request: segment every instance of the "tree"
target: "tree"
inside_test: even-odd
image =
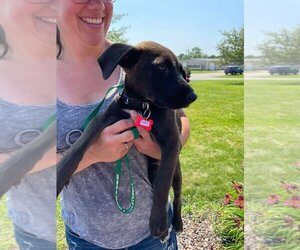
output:
[[[197,47],[193,47],[192,49],[188,49],[187,48],[186,53],[182,53],[177,56],[179,60],[185,60],[199,58],[203,58],[208,56],[202,52],[201,48]]]
[[[218,50],[220,54],[222,59],[222,63],[227,64],[235,64],[242,65],[244,62],[244,28],[242,27],[238,29],[233,29],[229,31],[222,31],[223,39],[221,42],[217,44],[217,50]]]
[[[185,60],[186,59],[186,55],[183,53],[182,53],[177,56],[178,60]]]
[[[293,30],[282,29],[278,32],[266,32],[265,34],[267,37],[266,41],[262,42],[258,47],[263,57],[268,63],[273,64],[300,64],[300,25]]]
[[[190,58],[203,58],[204,55],[202,51],[199,47],[194,47],[190,50],[187,50],[187,57]]]
[[[130,28],[130,26],[119,27],[119,28],[114,27],[116,23],[122,19],[123,17],[127,15],[128,14],[114,14],[114,15],[112,19],[111,28],[107,35],[107,37],[110,41],[114,42],[123,43],[128,43],[128,39],[126,37],[125,39],[125,34],[128,28]]]

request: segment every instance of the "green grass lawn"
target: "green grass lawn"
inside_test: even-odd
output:
[[[299,153],[300,148],[299,144],[300,140],[299,126],[300,122],[300,80],[274,81],[270,80],[266,81],[260,80],[246,80],[245,95],[245,184],[247,188],[246,196],[249,201],[254,200],[260,200],[265,201],[270,194],[282,190],[280,181],[287,181],[300,184],[300,174],[295,165],[298,160],[300,160]]]
[[[13,228],[12,224],[8,217],[7,216],[6,205],[5,198],[4,196],[1,200],[0,198],[0,249],[3,250],[13,250],[17,249],[16,244],[14,239]]]
[[[67,249],[67,244],[65,238],[65,230],[64,223],[62,219],[61,212],[61,208],[59,198],[57,202],[57,207],[56,214],[57,222],[56,226],[57,230],[57,249],[59,250],[63,250]]]
[[[243,157],[243,80],[233,82],[216,80],[218,81],[192,81],[191,85],[196,91],[198,95],[198,100],[189,107],[186,111],[191,124],[191,135],[187,144],[184,148],[181,154],[181,158],[183,177],[183,195],[184,199],[183,208],[184,213],[190,212],[195,213],[200,213],[204,207],[217,206],[223,198],[224,194],[230,190],[232,180],[243,181],[242,161]]]
[[[300,236],[298,227],[300,219],[299,209],[291,208],[284,205],[284,201],[293,195],[287,193],[283,188],[281,182],[285,182],[298,185],[300,188],[300,167],[298,170],[296,162],[300,162],[300,135],[299,131],[300,117],[300,80],[269,80],[268,81],[258,80],[245,80],[245,164],[245,196],[247,207],[245,211],[246,222],[248,225],[248,231],[255,232],[255,237],[251,237],[249,242],[253,240],[252,245],[257,244],[257,236],[261,245],[258,249],[299,249]],[[268,205],[267,201],[270,194],[275,194],[281,196],[279,205]],[[293,226],[286,226],[285,218],[290,218],[295,221]],[[293,236],[293,240],[286,240]]]

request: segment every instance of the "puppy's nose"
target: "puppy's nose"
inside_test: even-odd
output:
[[[191,103],[195,101],[197,99],[197,95],[193,92],[191,93],[187,96],[187,100]]]

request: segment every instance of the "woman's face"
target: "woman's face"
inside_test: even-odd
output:
[[[111,21],[113,9],[113,4],[104,3],[100,0],[92,0],[87,3],[80,3],[82,4],[75,3],[71,0],[63,0],[57,2],[57,23],[60,30],[61,36],[63,41],[70,41],[73,43],[84,43],[90,46],[98,45],[102,43],[103,44],[105,40],[106,34],[109,28]]]
[[[40,46],[37,44],[46,43],[55,45],[56,23],[56,13],[53,1],[49,1],[49,3],[31,3],[30,1],[22,0],[0,0],[0,23],[4,29],[10,46],[15,44],[15,43],[32,46]]]

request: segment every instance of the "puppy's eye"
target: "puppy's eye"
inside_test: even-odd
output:
[[[162,72],[166,71],[167,67],[164,65],[160,65],[159,64],[158,69]]]

